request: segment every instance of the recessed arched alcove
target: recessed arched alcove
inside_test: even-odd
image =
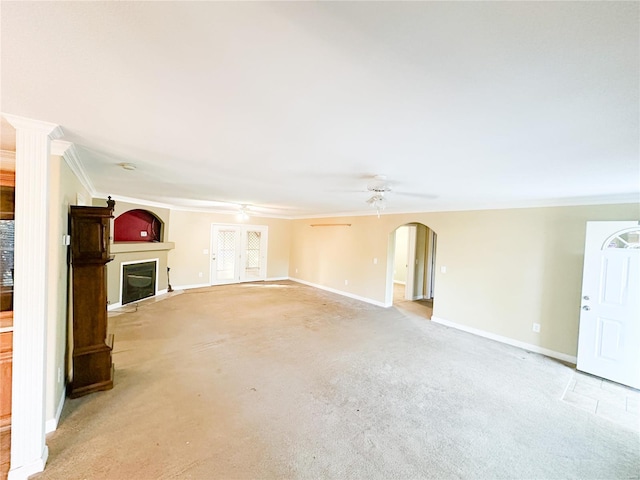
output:
[[[141,209],[134,209],[126,212],[117,217],[114,222],[114,242],[162,242],[162,237],[163,223],[154,213]]]

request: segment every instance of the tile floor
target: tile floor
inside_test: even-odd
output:
[[[625,427],[635,430],[640,432],[640,391],[606,380],[580,372],[576,371],[564,392],[562,400],[570,404]]]

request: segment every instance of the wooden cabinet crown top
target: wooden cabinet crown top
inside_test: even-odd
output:
[[[110,218],[113,218],[113,209],[115,202],[109,198],[106,207],[72,206],[70,212],[71,254],[72,263],[76,265],[85,264],[106,263],[112,259],[109,253],[110,233]]]

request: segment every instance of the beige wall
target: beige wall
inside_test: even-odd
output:
[[[438,237],[434,305],[434,316],[463,325],[572,356],[576,354],[585,226],[588,220],[637,220],[640,216],[638,204],[609,205],[407,214],[375,216],[293,220],[290,276],[383,303],[390,301],[386,292],[388,259],[394,252],[388,248],[393,232],[398,226],[413,222],[421,223],[434,230]],[[312,223],[350,223],[351,227],[310,227]],[[533,322],[541,324],[541,333],[532,332]],[[445,265],[446,273],[440,271]]]
[[[90,194],[81,184],[61,157],[52,156],[50,163],[49,222],[49,258],[47,306],[48,312],[47,326],[46,397],[46,418],[48,422],[53,420],[65,387],[65,379],[69,373],[66,368],[67,334],[68,322],[71,322],[67,293],[69,281],[68,248],[62,241],[63,235],[68,234],[68,223],[69,205],[75,205],[78,192],[86,199],[90,201]],[[58,375],[58,371],[62,373],[62,379]]]
[[[169,252],[169,263],[172,287],[192,285],[209,284],[210,254],[203,254],[204,250],[211,251],[211,223],[232,224],[239,224],[235,215],[172,210],[169,231],[169,241],[175,242],[175,249]],[[242,224],[251,225],[267,225],[268,231],[267,278],[287,277],[289,270],[289,256],[291,237],[290,220],[256,217],[252,217]],[[198,275],[202,271],[202,278]]]
[[[383,302],[385,298],[387,263],[387,248],[389,236],[398,225],[391,227],[386,224],[387,215],[379,219],[375,216],[319,218],[292,221],[292,234],[290,264],[290,276],[322,286],[343,291],[377,301]],[[322,224],[342,224],[346,226],[312,226]],[[374,257],[378,261],[374,265]],[[396,252],[393,248],[391,255]]]

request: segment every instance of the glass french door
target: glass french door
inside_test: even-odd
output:
[[[266,278],[267,226],[223,225],[213,224],[212,229],[211,283],[214,285],[262,280]]]

